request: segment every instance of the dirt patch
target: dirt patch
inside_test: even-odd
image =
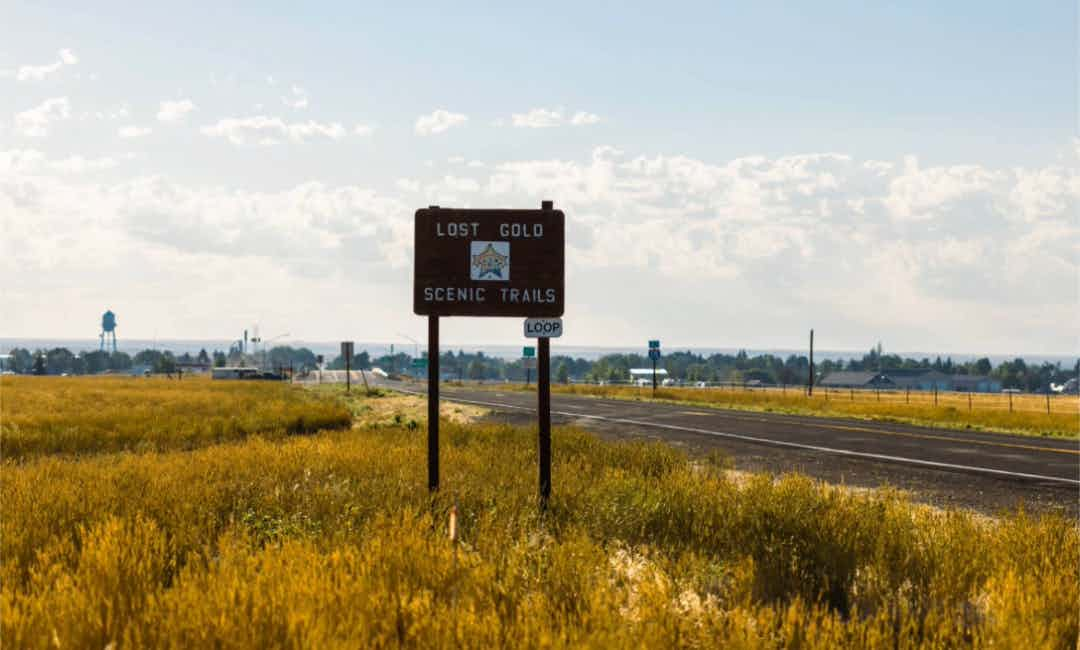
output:
[[[370,396],[359,394],[346,398],[354,415],[353,427],[406,425],[413,421],[417,426],[425,424],[427,417],[427,397],[394,393],[386,393]],[[490,413],[490,409],[464,404],[442,401],[440,405],[440,418],[461,424],[468,424],[479,420]]]

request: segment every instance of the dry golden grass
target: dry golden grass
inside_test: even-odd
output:
[[[928,426],[1080,439],[1080,412],[1076,396],[1056,397],[1049,415],[1045,410],[1045,397],[1032,395],[1013,396],[1022,407],[1009,412],[1007,404],[1002,409],[997,401],[1008,396],[985,395],[983,405],[978,405],[979,396],[974,396],[969,410],[966,394],[939,393],[939,404],[934,406],[932,394],[911,394],[910,404],[903,392],[883,392],[879,395],[869,392],[847,391],[817,389],[811,398],[801,390],[723,388],[658,388],[654,398],[652,388],[618,385],[552,385],[552,391],[558,393],[630,400],[658,400],[714,407],[828,417],[846,417],[899,422]],[[500,390],[536,390],[517,384],[484,385],[484,388]],[[1033,409],[1035,402],[1043,402],[1043,410]]]
[[[933,513],[890,491],[861,494],[829,489],[799,476],[729,481],[720,463],[691,463],[684,454],[659,444],[609,444],[577,429],[555,430],[554,501],[544,517],[536,510],[535,430],[443,422],[443,490],[432,499],[425,490],[425,427],[393,423],[394,408],[407,415],[410,402],[356,396],[350,407],[371,406],[391,415],[356,428],[271,440],[259,437],[187,451],[51,456],[4,462],[0,476],[0,640],[4,647],[308,647],[740,647],[745,648],[1074,647],[1079,629],[1080,537],[1075,522],[1056,516],[1033,518],[1018,512],[990,522],[963,512]],[[456,505],[460,537],[448,539],[448,512]]]
[[[350,425],[350,414],[343,404],[327,399],[315,399],[312,395],[276,382],[211,381],[205,378],[190,378],[179,381],[157,378],[105,377],[58,377],[8,376],[0,379],[0,452],[6,460],[56,453],[83,454],[128,450],[137,451],[187,449],[257,435],[272,438]]]

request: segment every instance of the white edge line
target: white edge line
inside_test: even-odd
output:
[[[1048,476],[973,466],[848,450],[831,448],[792,442],[703,429],[692,427],[571,412],[552,410],[553,414],[600,420],[618,423],[677,430],[719,437],[731,438],[751,442],[848,456],[958,470],[1063,483],[1080,486],[1080,480]],[[477,405],[532,411],[537,409],[522,406],[463,399],[447,396],[446,400]],[[394,389],[399,391],[416,395],[427,395],[423,392]]]

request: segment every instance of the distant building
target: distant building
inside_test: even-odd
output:
[[[233,379],[237,380],[246,379],[258,379],[260,374],[258,368],[248,367],[216,367],[212,369],[212,379],[219,380],[226,380]]]
[[[930,391],[934,390],[945,391],[953,390],[952,377],[936,370],[928,369],[892,369],[884,371],[880,374],[881,387],[887,386],[892,388]]]
[[[640,385],[652,385],[652,381],[654,370],[651,368],[631,368],[629,371],[632,383]],[[668,375],[667,369],[657,368],[655,371],[655,375],[658,381],[662,383]]]
[[[204,375],[209,373],[211,369],[211,365],[210,362],[201,362],[196,361],[192,362],[177,362],[176,365],[179,370],[186,374],[193,374]]]
[[[817,382],[817,386],[828,388],[875,388],[875,382],[879,376],[877,372],[855,371],[837,371],[828,374]]]
[[[881,372],[865,371],[840,371],[830,373],[816,383],[823,388],[846,388],[939,391],[982,392],[986,393],[1001,392],[1002,386],[1000,381],[986,376],[966,375],[949,375],[933,369],[892,369]]]
[[[987,376],[977,375],[956,375],[952,377],[953,381],[953,390],[964,392],[995,393],[1001,392],[1002,388],[1001,381]]]
[[[1051,391],[1055,393],[1066,394],[1077,394],[1080,390],[1080,385],[1077,378],[1070,378],[1062,385],[1051,384]]]

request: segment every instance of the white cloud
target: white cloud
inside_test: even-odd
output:
[[[225,118],[215,124],[202,127],[200,132],[211,137],[222,137],[236,145],[256,144],[271,145],[281,142],[277,138],[285,138],[294,142],[302,142],[311,137],[323,137],[331,139],[339,139],[345,137],[348,131],[339,123],[322,123],[311,120],[304,122],[286,122],[279,117],[253,116],[244,118]]]
[[[373,134],[376,128],[372,125],[362,124],[358,124],[354,126],[353,133],[355,135],[363,137],[369,136]]]
[[[458,113],[454,113],[443,109],[438,109],[428,115],[419,116],[414,126],[414,131],[417,135],[424,136],[442,133],[451,128],[458,125],[464,124],[468,119],[466,115]]]
[[[894,165],[828,153],[770,158],[755,156],[714,164],[683,156],[627,157],[611,147],[598,147],[588,162],[549,160],[508,162],[495,166],[483,191],[499,204],[528,204],[550,197],[579,224],[568,232],[569,258],[576,269],[626,269],[659,274],[676,285],[697,278],[739,283],[778,305],[830,304],[850,322],[867,324],[883,312],[906,327],[923,327],[920,314],[956,312],[957,300],[965,304],[962,314],[1018,320],[1000,313],[1004,304],[1019,312],[1037,307],[1063,323],[1075,305],[1076,256],[1080,253],[1080,228],[1071,217],[1080,207],[1080,173],[1060,165],[1034,170],[988,168],[976,165],[921,167],[915,157]],[[965,328],[958,320],[949,327]]]
[[[479,182],[472,178],[460,177],[456,177],[452,175],[446,175],[442,181],[444,186],[450,190],[456,192],[462,192],[471,193],[480,191],[481,187]]]
[[[332,305],[342,277],[359,273],[401,300],[385,313],[409,314],[412,210],[420,204],[534,206],[549,198],[566,213],[568,300],[585,343],[610,340],[605,313],[660,328],[697,345],[714,338],[711,324],[723,322],[725,338],[754,343],[812,322],[832,340],[858,341],[869,332],[891,332],[944,349],[1062,351],[1074,342],[1077,260],[1080,250],[1080,172],[1070,164],[1011,169],[974,165],[927,166],[914,159],[878,162],[832,152],[708,161],[682,155],[639,156],[600,146],[588,155],[567,159],[519,160],[497,163],[466,176],[438,174],[430,185],[410,177],[388,182],[389,194],[357,186],[307,183],[276,190],[189,186],[161,178],[136,178],[109,184],[91,173],[120,165],[123,156],[51,159],[31,149],[0,154],[0,272],[33,278],[9,300],[14,312],[44,313],[32,294],[73,275],[135,293],[139,286],[106,281],[88,261],[100,256],[163,271],[163,282],[175,296],[205,291],[212,276],[239,263],[260,273],[260,282],[239,283],[224,305],[266,283],[264,275],[302,301],[326,287],[326,303],[309,305],[312,310]],[[290,136],[278,127],[243,134],[247,138]],[[263,303],[241,303],[256,311],[279,302],[270,294]],[[693,309],[694,320],[665,317]],[[127,277],[119,266],[110,280]],[[217,312],[200,317],[216,324]]]
[[[91,113],[84,113],[80,115],[80,119],[88,119],[92,118],[100,120],[117,120],[126,118],[130,116],[130,111],[127,103],[117,106],[117,107]]]
[[[394,185],[400,190],[407,192],[414,193],[420,191],[420,183],[415,180],[404,178],[398,178]]]
[[[562,108],[551,109],[541,108],[534,108],[525,113],[515,113],[511,115],[511,125],[520,128],[551,128],[565,125],[578,126],[596,124],[601,120],[598,115],[582,111],[577,112],[567,121]],[[501,126],[504,121],[498,120],[495,126]]]
[[[118,129],[118,134],[121,138],[130,139],[143,137],[152,133],[152,129],[148,127],[142,127],[135,125],[128,125]]]
[[[297,110],[307,108],[309,104],[309,98],[306,91],[302,88],[296,85],[291,85],[290,94],[281,98],[285,105]]]
[[[185,120],[188,114],[198,108],[191,99],[181,99],[179,100],[164,100],[159,103],[159,110],[157,114],[158,121],[168,123],[175,123]]]
[[[534,128],[546,128],[558,126],[562,123],[563,119],[561,109],[551,110],[541,108],[535,108],[525,113],[514,113],[511,117],[513,127]]]
[[[43,137],[48,135],[52,123],[69,119],[71,115],[70,103],[67,97],[57,97],[48,99],[36,107],[19,113],[15,116],[14,125],[15,132],[21,135],[29,137]]]
[[[596,114],[583,111],[577,111],[570,120],[570,124],[574,126],[587,125],[595,124],[600,122],[600,117]]]
[[[78,63],[78,57],[69,49],[60,49],[57,55],[57,60],[49,64],[35,66],[31,65],[26,65],[20,66],[15,74],[15,78],[19,81],[40,81],[56,72],[65,65],[73,65]]]
[[[16,150],[0,151],[0,177],[7,175],[35,175],[53,172],[61,174],[83,174],[112,169],[119,165],[119,161],[116,157],[108,156],[96,158],[86,158],[80,155],[71,155],[63,159],[51,160],[41,151],[28,149],[26,150]],[[130,155],[121,156],[127,159]]]

